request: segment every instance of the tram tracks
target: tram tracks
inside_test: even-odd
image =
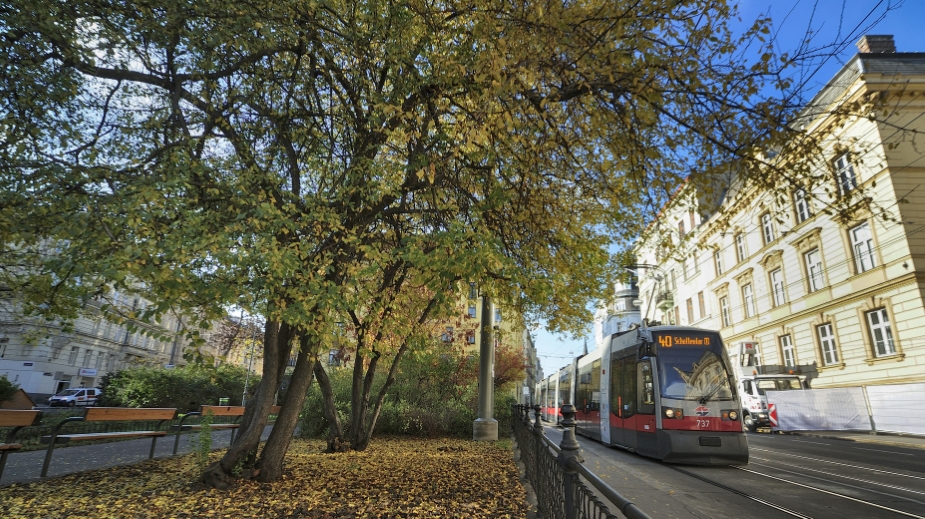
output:
[[[706,477],[674,465],[666,465],[665,466],[683,474],[740,496],[765,506],[785,513],[791,516],[803,519],[813,519],[812,517],[800,513],[796,511],[754,495],[747,493]]]
[[[845,492],[837,492],[822,487],[796,481],[796,477],[815,479],[830,486],[839,486],[854,492],[860,491],[878,494],[892,500],[918,504],[925,506],[924,502],[884,491],[856,485],[760,463],[751,462],[748,466],[734,466],[729,468],[752,474],[757,477],[771,479],[779,483],[796,486],[806,490],[864,505],[904,517],[916,519],[925,519],[924,516],[849,495]],[[696,469],[679,467],[674,465],[665,465],[676,471],[703,482],[740,496],[793,517],[804,519],[813,519],[813,516],[741,490],[696,472]],[[917,494],[925,494],[921,491],[833,474],[804,467],[798,467],[810,471],[819,472],[830,476],[853,480],[854,482],[885,487],[897,492],[907,492]],[[793,478],[782,477],[753,469],[754,466],[780,472],[789,473]],[[891,474],[918,479],[923,478],[897,473]],[[869,469],[881,472],[890,472],[877,469]],[[856,467],[864,469],[868,467]]]

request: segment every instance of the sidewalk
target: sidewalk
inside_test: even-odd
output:
[[[45,449],[27,452],[15,452],[10,454],[0,482],[0,487],[33,482],[55,477],[86,471],[136,463],[148,459],[151,443],[150,437],[132,440],[90,445],[80,445],[65,447],[57,446],[52,456],[47,478],[41,478],[40,475],[46,453]],[[174,433],[157,439],[154,459],[172,457],[175,438]],[[231,430],[219,430],[212,433],[212,449],[226,448],[230,445]],[[178,451],[178,455],[192,453],[197,433],[181,435]],[[273,425],[267,425],[260,440],[267,440]]]
[[[920,436],[903,434],[885,433],[881,432],[877,433],[865,431],[787,431],[780,434],[784,434],[851,441],[910,448],[925,449],[925,436]]]

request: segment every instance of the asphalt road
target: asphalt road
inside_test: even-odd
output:
[[[619,493],[634,502],[653,518],[812,518],[816,519],[891,518],[925,518],[925,449],[804,436],[757,433],[750,433],[748,437],[751,463],[740,467],[698,467],[667,464],[579,437],[586,466]],[[546,427],[547,436],[558,444],[561,440],[561,429]]]

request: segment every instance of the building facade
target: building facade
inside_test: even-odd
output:
[[[652,265],[640,278],[645,319],[720,330],[734,363],[744,365],[743,343],[754,343],[759,353],[747,362],[756,370],[796,372],[813,388],[925,382],[925,154],[913,135],[925,132],[925,53],[896,53],[890,37],[877,37],[880,52],[872,52],[865,39],[858,45],[863,51],[848,62],[812,102],[801,118],[803,130],[823,143],[825,167],[817,172],[822,181],[799,183],[775,193],[741,180],[732,183],[719,207],[709,214],[698,202],[700,194],[685,186],[662,213],[659,228],[673,230],[673,242],[681,244],[668,254],[661,248],[665,235],[652,232],[639,240],[636,250],[640,262]],[[876,114],[834,115],[844,106],[877,106]]]
[[[167,366],[185,364],[182,353],[189,343],[184,337],[182,320],[169,314],[154,325],[136,322],[134,331],[102,310],[102,300],[90,300],[79,316],[67,329],[62,323],[35,318],[24,317],[17,312],[14,299],[5,299],[0,310],[0,375],[16,383],[38,403],[44,402],[47,397],[70,387],[95,387],[106,374],[137,365]],[[109,312],[126,314],[143,311],[148,303],[136,295],[115,292],[109,295]]]
[[[616,283],[612,300],[606,306],[596,309],[594,316],[594,339],[596,348],[601,348],[605,339],[615,333],[627,330],[632,326],[641,323],[641,309],[639,304],[639,288],[637,279],[635,275],[628,283]]]

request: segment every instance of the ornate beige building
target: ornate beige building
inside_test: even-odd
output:
[[[635,248],[640,262],[654,266],[641,273],[640,288],[644,318],[720,330],[734,361],[742,364],[741,343],[757,342],[758,360],[766,369],[799,372],[813,388],[925,381],[925,146],[925,53],[896,53],[890,37],[869,37],[858,44],[863,51],[850,60],[812,101],[801,117],[802,131],[824,143],[815,182],[798,183],[773,193],[737,179],[730,184],[718,209],[707,215],[692,188],[683,188]],[[680,246],[667,255],[656,244],[665,243],[664,229],[670,229]],[[845,117],[843,106],[862,111]]]

